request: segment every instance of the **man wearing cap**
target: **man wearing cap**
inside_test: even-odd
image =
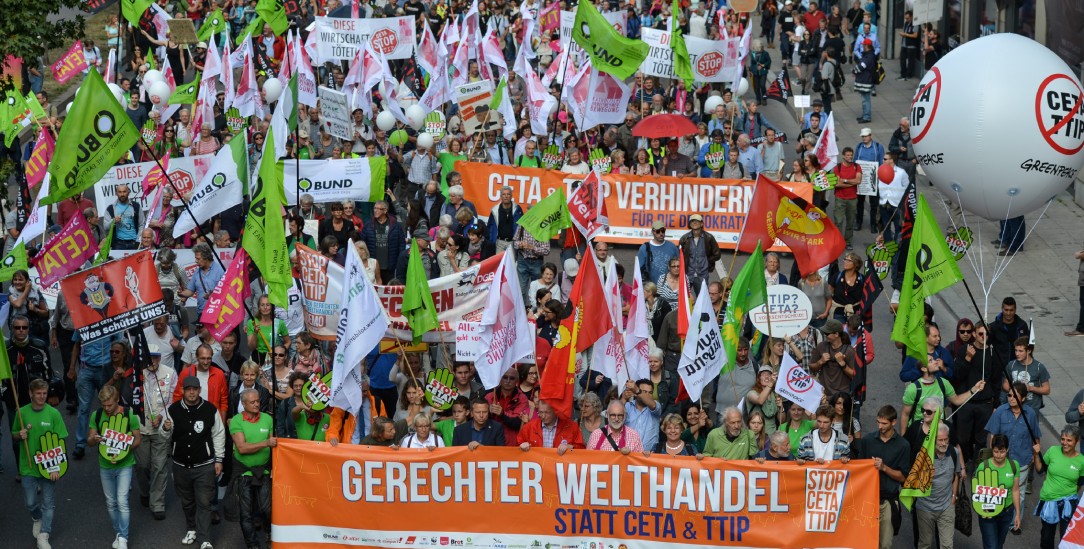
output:
[[[439,272],[435,253],[429,245],[432,239],[427,230],[422,228],[414,229],[412,236],[414,240],[412,245],[417,246],[421,260],[427,279],[432,279],[438,276]],[[395,278],[401,281],[405,281],[406,279],[410,255],[408,250],[404,250],[404,252],[399,254],[398,264],[395,270]]]
[[[656,220],[652,225],[652,239],[641,245],[637,254],[641,270],[641,275],[644,282],[657,282],[662,275],[667,273],[670,260],[677,257],[679,251],[676,245],[666,240],[666,227],[664,222]]]
[[[177,375],[173,369],[162,364],[162,348],[155,343],[148,344],[151,360],[143,372],[144,408],[144,421],[141,421],[140,428],[143,441],[136,449],[136,463],[135,474],[142,506],[149,507],[155,520],[165,520],[165,492],[168,475],[167,468],[167,460],[170,454],[170,440],[169,433],[163,430],[168,407],[177,384]]]
[[[562,302],[566,305],[579,270],[579,262],[575,257],[571,257],[564,260],[560,277],[560,290],[562,298]]]
[[[813,355],[810,360],[810,372],[818,377],[824,388],[825,394],[830,395],[840,392],[849,392],[851,380],[856,373],[855,358],[855,352],[849,343],[849,338],[844,339],[842,322],[830,317],[820,329],[825,336],[825,340],[820,343],[814,348]]]
[[[855,55],[855,90],[862,96],[862,107],[861,116],[856,119],[858,123],[868,123],[872,121],[872,110],[871,99],[876,83],[877,54],[874,49],[874,41],[868,38],[863,40],[860,36],[856,44],[861,44],[861,53]]]
[[[221,474],[225,455],[225,428],[218,410],[201,397],[201,381],[194,375],[185,376],[182,386],[183,398],[169,406],[163,430],[172,436],[172,450],[174,486],[183,508],[188,531],[180,542],[184,545],[200,544],[200,549],[213,549],[209,534],[212,501],[216,492],[216,477]]]
[[[713,236],[703,230],[703,218],[701,214],[695,213],[688,216],[688,223],[689,231],[680,238],[678,245],[684,257],[688,281],[691,287],[698,289],[702,286],[701,282],[706,279],[712,266],[719,260],[721,253],[717,242]]]
[[[859,161],[875,162],[878,167],[884,162],[885,148],[873,137],[871,128],[865,127],[860,130],[860,142],[854,147],[854,160]],[[875,233],[881,228],[880,224],[887,220],[882,219],[878,224],[878,204],[877,193],[869,197],[870,205],[870,233]],[[865,208],[866,196],[859,194],[857,204],[855,230],[861,230],[863,226],[863,212]],[[876,177],[876,170],[872,176]]]

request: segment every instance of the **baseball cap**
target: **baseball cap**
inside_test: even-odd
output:
[[[860,131],[860,136],[862,137],[867,136],[871,136],[872,132],[870,128],[866,127],[867,128],[862,128]]]
[[[194,375],[189,375],[184,379],[183,384],[183,389],[194,388],[201,388],[201,384],[199,378]]]
[[[697,221],[703,222],[703,218],[701,214],[695,213],[697,214],[693,214],[688,217],[688,222]]]
[[[153,357],[156,356],[161,356],[160,347],[156,344],[152,343],[148,345],[149,354]]]
[[[823,106],[823,101],[820,99],[814,99],[811,104],[813,106]]]
[[[832,318],[834,319],[828,319],[825,323],[821,328],[822,333],[827,334],[840,333],[844,330],[842,324],[839,320]]]
[[[419,228],[415,230],[412,234],[413,238],[418,239],[424,239],[428,241],[432,240],[427,230]]]
[[[774,373],[774,369],[769,365],[762,365],[758,368],[757,372],[758,374],[764,372]]]
[[[872,40],[871,40],[867,38],[863,40],[863,44],[864,46],[867,45],[872,46],[873,44]]]
[[[577,276],[579,268],[579,264],[575,258],[569,258],[564,261],[563,267],[563,271],[569,276]]]
[[[198,42],[196,47],[198,48],[207,49],[207,43],[203,41],[199,41],[201,42]]]
[[[656,230],[665,229],[665,225],[666,224],[661,221],[654,221],[652,225],[652,231]]]

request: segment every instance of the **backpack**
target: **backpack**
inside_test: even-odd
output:
[[[920,380],[916,380],[913,382],[916,388],[915,406],[921,406],[922,398],[922,385]],[[945,395],[946,395],[944,382],[941,377],[934,378],[937,382],[938,386],[941,391],[943,400],[946,399]],[[911,421],[909,417],[907,421]]]
[[[834,65],[834,69],[832,79],[832,86],[837,89],[841,89],[845,85],[846,81],[845,73],[841,70],[839,62],[830,58],[828,62]]]
[[[878,84],[882,83],[886,77],[886,73],[881,62],[878,60],[875,72],[875,83]]]

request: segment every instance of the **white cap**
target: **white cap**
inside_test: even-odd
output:
[[[860,131],[860,137],[868,136],[872,136],[872,132],[870,128],[866,127],[867,128],[862,128]]]

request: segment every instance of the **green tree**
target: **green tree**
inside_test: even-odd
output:
[[[83,0],[0,0],[0,48],[0,62],[5,63],[9,56],[31,60],[42,55],[49,49],[66,48],[75,40],[84,36],[85,20],[82,14]],[[61,12],[78,15],[59,16]]]

